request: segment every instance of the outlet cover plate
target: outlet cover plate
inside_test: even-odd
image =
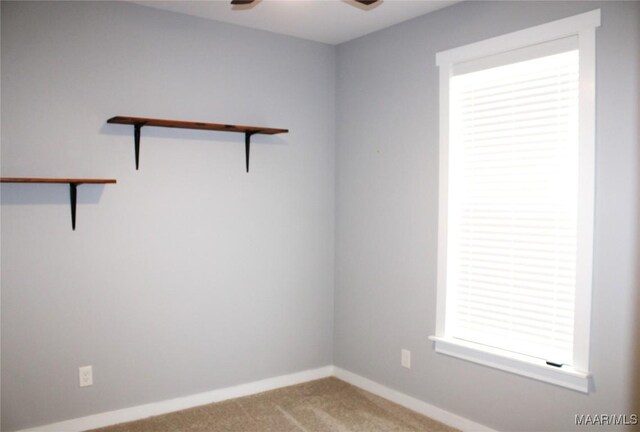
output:
[[[405,349],[401,349],[401,365],[406,368],[411,368],[411,353],[410,351]]]
[[[79,385],[80,387],[84,387],[93,385],[92,366],[84,366],[79,368]]]

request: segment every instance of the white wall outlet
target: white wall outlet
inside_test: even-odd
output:
[[[93,381],[92,366],[84,366],[79,368],[79,385],[80,387],[84,387],[93,385]]]
[[[411,353],[410,351],[405,349],[401,349],[401,365],[406,368],[411,368]]]

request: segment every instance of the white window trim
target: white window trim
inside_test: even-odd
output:
[[[465,341],[431,336],[430,338],[435,344],[436,352],[488,366],[572,389],[588,394],[590,374],[565,366],[561,368],[547,365],[544,361],[515,353],[506,353],[502,350],[495,349]]]
[[[439,210],[436,322],[436,335],[430,337],[437,352],[587,393],[589,392],[589,354],[593,244],[595,178],[595,30],[601,24],[601,13],[598,9],[589,12],[441,52],[436,55],[436,64],[439,68],[440,94]],[[446,278],[447,270],[447,232],[449,140],[449,81],[455,64],[562,38],[577,35],[579,42],[580,61],[579,144],[580,148],[577,250],[577,271],[575,305],[574,344],[574,366],[560,368],[548,365],[543,361],[530,358],[455,339],[447,334],[445,323],[447,304]]]

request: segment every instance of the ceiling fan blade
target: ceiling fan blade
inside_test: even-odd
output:
[[[367,6],[377,2],[379,0],[354,0],[357,2],[362,4],[367,5]]]

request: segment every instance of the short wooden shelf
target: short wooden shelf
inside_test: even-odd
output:
[[[36,183],[77,184],[75,185],[84,184],[114,184],[118,182],[114,179],[99,179],[77,178],[14,178],[4,177],[0,179],[0,182],[5,183]]]
[[[118,181],[114,179],[101,179],[79,178],[26,178],[4,177],[0,179],[0,183],[30,183],[53,184],[69,184],[70,190],[71,220],[72,218],[72,229],[75,230],[76,220],[77,187],[78,185],[85,184],[114,184]]]
[[[106,123],[115,124],[134,125],[134,136],[135,154],[136,170],[139,166],[140,131],[142,127],[146,126],[187,129],[204,130],[228,132],[241,133],[245,134],[245,144],[246,172],[250,171],[249,170],[250,137],[255,134],[273,135],[283,133],[289,133],[288,129],[283,129],[262,127],[224,124],[196,122],[135,117],[116,116],[109,119]]]

